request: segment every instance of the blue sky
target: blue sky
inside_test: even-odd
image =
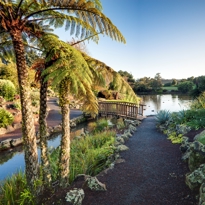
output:
[[[110,18],[114,25],[116,25],[126,39],[126,45],[115,41],[101,34],[99,44],[89,41],[87,48],[91,56],[102,61],[117,71],[122,70],[131,73],[135,79],[145,77],[154,77],[156,73],[160,73],[163,78],[187,78],[193,76],[205,75],[205,0],[101,0],[104,9],[103,13]],[[70,34],[62,29],[56,33],[63,40],[67,41],[71,40]]]

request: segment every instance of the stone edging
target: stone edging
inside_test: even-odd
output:
[[[6,150],[17,146],[23,144],[23,139],[21,136],[20,138],[14,139],[10,138],[5,140],[0,141],[0,151]],[[76,126],[78,124],[85,121],[87,119],[83,116],[84,115],[80,116],[71,120],[70,121],[71,128]],[[48,137],[57,132],[58,132],[62,131],[62,127],[60,123],[59,125],[58,125],[54,127],[48,127]],[[21,128],[21,123],[17,123],[19,124],[15,124],[15,126],[7,126],[9,127],[9,131],[7,132],[11,132],[15,130],[16,129]],[[39,133],[37,131],[36,135],[37,139],[37,143],[39,142],[38,135],[39,137]],[[1,128],[0,130],[3,129],[5,128]],[[7,129],[8,131],[8,128]]]

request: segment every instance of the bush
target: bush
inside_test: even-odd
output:
[[[193,102],[190,107],[192,108],[190,109],[201,109],[201,108],[205,109],[205,92],[201,93],[199,97],[196,98]]]
[[[84,138],[74,140],[71,142],[70,173],[69,178],[70,176],[70,182],[72,182],[78,174],[85,174],[89,175],[94,176],[104,169],[108,167],[109,165],[108,159],[114,152],[114,147],[115,137],[116,133],[111,131],[106,131],[108,132],[98,133],[91,136],[87,136]],[[61,149],[57,148],[51,153],[50,157],[52,172],[52,179],[55,180],[57,179],[58,165],[58,161],[60,150]]]
[[[165,124],[168,120],[169,122],[170,116],[171,116],[169,111],[167,110],[161,110],[157,113],[156,118],[156,120],[158,125]]]
[[[13,115],[11,113],[4,109],[0,108],[0,128],[5,127],[12,124],[14,119]]]
[[[16,89],[14,85],[11,81],[7,80],[4,80],[0,79],[0,96],[1,96],[7,100],[8,101],[13,100],[14,96],[16,93]]]

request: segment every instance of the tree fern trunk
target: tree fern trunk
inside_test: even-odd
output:
[[[21,32],[17,30],[18,31],[14,30],[16,31],[11,32],[11,35],[13,43],[16,59],[18,78],[19,85],[20,91],[21,106],[22,118],[22,133],[24,142],[25,162],[25,166],[26,164],[25,170],[27,181],[28,184],[31,190],[34,191],[34,183],[37,178],[38,180],[38,157],[36,141],[35,130],[34,121],[31,104],[30,91],[30,87],[28,77],[28,70],[26,66],[25,54],[24,47],[21,35]]]
[[[44,187],[46,186],[50,186],[51,178],[50,166],[48,154],[47,137],[48,133],[47,128],[47,124],[46,120],[47,116],[47,96],[48,82],[44,82],[44,78],[46,78],[42,76],[41,78],[40,97],[40,105],[39,124],[40,140],[41,156],[41,160],[43,179],[43,183]]]
[[[66,80],[63,80],[60,85],[60,93],[59,91],[60,97],[60,103],[62,115],[62,129],[61,148],[60,152],[59,169],[59,174],[60,186],[64,187],[68,185],[69,183],[69,172],[70,152],[70,111],[68,97],[68,89]]]

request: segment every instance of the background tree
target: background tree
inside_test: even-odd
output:
[[[151,82],[152,89],[155,91],[159,90],[162,86],[162,78],[160,74],[161,73],[157,73],[154,78]]]
[[[193,97],[197,97],[202,94],[205,90],[205,76],[200,76],[193,79],[194,86],[195,84],[193,91],[192,90],[191,94]]]
[[[172,83],[170,83],[174,86],[176,86],[178,82],[177,81],[176,79],[172,79]]]
[[[137,80],[133,88],[133,89],[136,93],[141,92],[150,92],[152,90],[151,83],[151,78],[147,77],[143,77],[145,78],[141,78]]]
[[[178,84],[178,91],[184,93],[188,93],[192,91],[193,89],[194,84],[193,83],[189,81],[184,81],[186,82],[182,82]]]
[[[117,72],[132,86],[134,85],[135,81],[135,80],[132,74],[127,72],[128,71],[123,71],[121,70]]]

